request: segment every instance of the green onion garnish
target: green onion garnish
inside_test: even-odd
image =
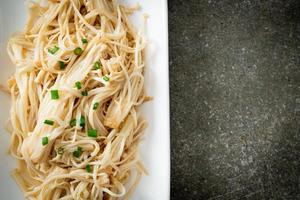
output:
[[[78,47],[74,49],[74,54],[77,55],[81,55],[83,51],[80,47]]]
[[[79,158],[81,154],[81,152],[80,152],[76,150],[76,151],[73,152],[73,156],[77,158]]]
[[[78,90],[82,88],[81,85],[81,83],[79,81],[75,83],[75,86]]]
[[[49,48],[48,51],[49,53],[54,54],[59,50],[59,47],[55,46],[53,48]]]
[[[51,125],[55,124],[54,123],[54,121],[46,119],[44,122],[44,124]]]
[[[102,77],[104,81],[109,81],[109,77],[105,76]]]
[[[99,61],[96,61],[93,66],[93,69],[96,70],[101,69],[101,65]]]
[[[81,116],[80,119],[80,123],[79,123],[81,127],[84,127],[85,125],[85,120],[84,116]]]
[[[92,171],[91,167],[88,163],[86,166],[86,171],[89,173],[93,172]]]
[[[88,131],[88,135],[89,137],[93,137],[96,138],[97,136],[97,130],[93,129],[89,129]]]
[[[65,69],[65,63],[63,61],[59,61],[59,65],[61,70],[64,69]]]
[[[72,127],[76,126],[76,119],[72,119],[70,122],[70,126]]]
[[[82,148],[81,147],[77,147],[77,150],[74,151],[73,154],[74,157],[79,158],[82,153]]]
[[[88,43],[87,39],[85,38],[84,38],[82,39],[82,43],[85,43],[83,44]]]
[[[43,137],[42,140],[42,145],[44,146],[48,144],[48,137]]]
[[[93,109],[94,110],[96,110],[98,108],[99,104],[97,101],[95,104],[94,102]]]
[[[51,99],[59,99],[59,97],[58,90],[51,90]]]
[[[57,153],[60,155],[62,155],[64,152],[64,148],[60,147],[57,149]]]
[[[88,92],[87,91],[83,91],[80,93],[84,96],[88,96]]]

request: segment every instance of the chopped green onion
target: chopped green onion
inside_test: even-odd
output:
[[[95,104],[94,102],[93,109],[94,110],[96,110],[98,108],[99,104],[97,101]]]
[[[109,77],[108,76],[104,76],[102,77],[104,81],[109,81]]]
[[[88,96],[88,92],[87,91],[83,91],[80,93],[84,96]]]
[[[74,157],[79,158],[82,153],[82,148],[81,147],[77,147],[77,150],[74,151],[73,154]]]
[[[76,126],[76,119],[72,119],[70,122],[70,126],[72,127]]]
[[[59,97],[58,90],[51,90],[51,99],[59,99]]]
[[[73,152],[73,156],[77,158],[79,158],[81,154],[82,153],[77,150]]]
[[[92,171],[91,167],[88,163],[86,166],[86,171],[89,173],[93,172]]]
[[[82,43],[85,43],[83,44],[88,43],[87,39],[85,38],[84,38],[82,39]]]
[[[53,48],[49,48],[48,51],[49,53],[54,54],[59,50],[59,47],[55,46]]]
[[[81,85],[81,83],[79,81],[75,83],[75,86],[78,90],[82,88]]]
[[[83,51],[82,48],[78,47],[74,49],[74,54],[77,55],[81,55]]]
[[[42,140],[42,145],[44,146],[48,144],[48,137],[43,137]]]
[[[80,119],[80,123],[79,123],[81,127],[84,127],[85,125],[85,120],[84,116],[81,116]]]
[[[101,69],[101,65],[99,61],[96,61],[93,66],[93,69],[96,70]]]
[[[60,155],[62,155],[64,152],[64,148],[60,147],[57,149],[57,153]]]
[[[93,137],[96,138],[97,136],[97,130],[93,129],[89,129],[88,131],[88,135],[89,137]]]
[[[59,65],[61,70],[64,69],[65,69],[65,63],[63,61],[59,61]]]
[[[51,125],[55,124],[54,123],[54,121],[46,119],[44,122],[44,124]]]
[[[99,103],[97,101],[95,104],[94,102],[93,109],[93,110],[97,110],[97,109],[99,105]]]

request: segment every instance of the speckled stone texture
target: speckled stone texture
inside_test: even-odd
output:
[[[300,0],[169,0],[169,6],[170,89],[171,99],[171,199],[177,200],[222,199],[288,199],[292,200],[300,199]]]

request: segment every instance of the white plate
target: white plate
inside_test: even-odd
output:
[[[149,126],[146,131],[145,138],[141,145],[141,156],[143,161],[149,172],[149,176],[144,176],[132,199],[137,200],[168,200],[170,190],[170,149],[169,140],[170,136],[169,129],[169,92],[168,69],[168,34],[167,11],[167,0],[156,0],[152,1],[146,0],[122,0],[127,4],[131,4],[135,2],[139,2],[142,8],[141,12],[132,18],[137,29],[141,28],[141,20],[140,22],[141,13],[147,13],[149,17],[147,25],[147,35],[148,39],[147,56],[146,87],[149,95],[153,96],[154,100],[145,104],[143,108],[143,112],[149,123]],[[8,58],[6,51],[6,43],[9,36],[16,31],[21,31],[26,19],[26,9],[24,0],[0,0],[0,65],[1,69],[0,82],[5,83],[8,78],[14,71],[14,67]],[[1,105],[0,124],[0,199],[13,200],[19,200],[24,199],[22,193],[10,175],[11,170],[15,168],[16,164],[14,159],[9,156],[7,152],[9,141],[9,135],[2,126],[9,117],[10,98],[1,93],[0,98]]]

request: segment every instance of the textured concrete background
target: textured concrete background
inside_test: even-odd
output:
[[[170,79],[171,103],[171,152],[172,170],[171,195],[172,199],[188,200],[199,199],[300,199],[300,0],[169,0]]]

